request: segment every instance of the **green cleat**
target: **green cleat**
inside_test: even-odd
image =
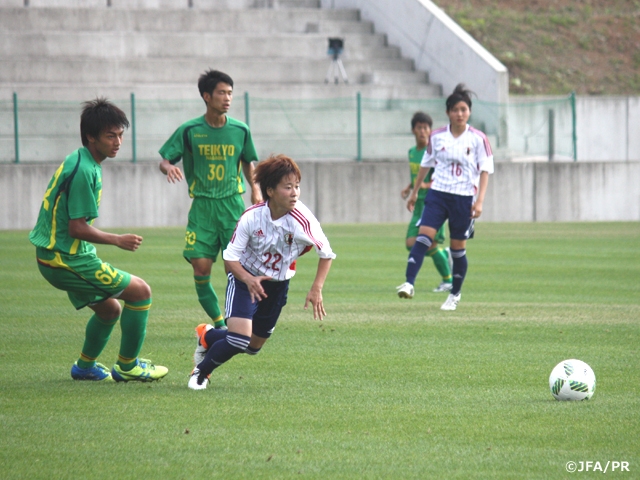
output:
[[[116,382],[140,381],[147,382],[158,380],[163,377],[168,373],[168,369],[163,366],[157,366],[151,363],[151,361],[146,359],[138,358],[136,361],[136,365],[131,371],[123,371],[117,363],[111,371],[111,375]]]

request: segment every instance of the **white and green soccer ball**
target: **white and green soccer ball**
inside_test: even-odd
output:
[[[549,378],[549,384],[552,395],[558,400],[568,401],[587,400],[593,396],[596,388],[596,378],[594,373],[590,366],[582,361],[574,359],[569,359],[561,362],[553,369]]]

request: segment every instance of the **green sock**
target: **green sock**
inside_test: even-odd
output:
[[[85,341],[79,358],[76,364],[81,368],[90,368],[94,366],[98,357],[105,347],[110,337],[112,331],[118,319],[111,321],[106,321],[93,314],[89,320],[86,327]]]
[[[194,276],[195,286],[199,301],[204,310],[214,323],[214,327],[219,327],[225,325],[224,319],[221,313],[218,301],[218,298],[210,282],[210,276]]]
[[[151,298],[136,302],[125,302],[120,321],[122,334],[120,350],[117,363],[123,371],[128,371],[135,367],[137,358],[141,350],[146,334],[146,329],[150,307],[152,302]]]
[[[448,256],[445,250],[439,247],[437,247],[428,251],[427,255],[431,257],[437,270],[441,276],[444,282],[451,283],[452,281],[452,276],[448,260]]]

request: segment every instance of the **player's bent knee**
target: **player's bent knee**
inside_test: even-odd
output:
[[[132,275],[131,281],[120,297],[121,298],[126,301],[142,301],[151,298],[152,294],[151,288],[145,281],[138,277]]]
[[[116,320],[120,317],[122,308],[120,304],[115,298],[110,298],[103,301],[89,306],[96,314],[100,319],[106,322],[110,322]]]

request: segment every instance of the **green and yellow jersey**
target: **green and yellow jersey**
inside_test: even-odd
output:
[[[68,226],[70,220],[85,218],[89,224],[98,217],[98,212],[102,190],[102,172],[101,165],[96,162],[87,148],[83,147],[69,155],[56,171],[50,181],[44,196],[36,224],[29,236],[31,243],[37,247],[70,255],[82,254],[95,252],[95,247],[88,242],[73,238],[69,235]]]
[[[180,126],[159,150],[160,156],[175,165],[182,159],[190,196],[217,199],[225,198],[245,191],[241,171],[241,161],[248,163],[259,160],[248,125],[229,116],[224,127],[216,128],[209,125],[203,115],[187,122]]]
[[[410,166],[411,184],[413,186],[415,186],[415,181],[419,172],[420,166],[426,147],[419,149],[415,146],[410,148],[408,152],[408,157]],[[429,189],[421,188],[418,193],[418,198],[416,204],[416,206],[418,201],[423,202],[428,190]],[[424,179],[424,183],[428,183],[431,179],[433,168]]]

